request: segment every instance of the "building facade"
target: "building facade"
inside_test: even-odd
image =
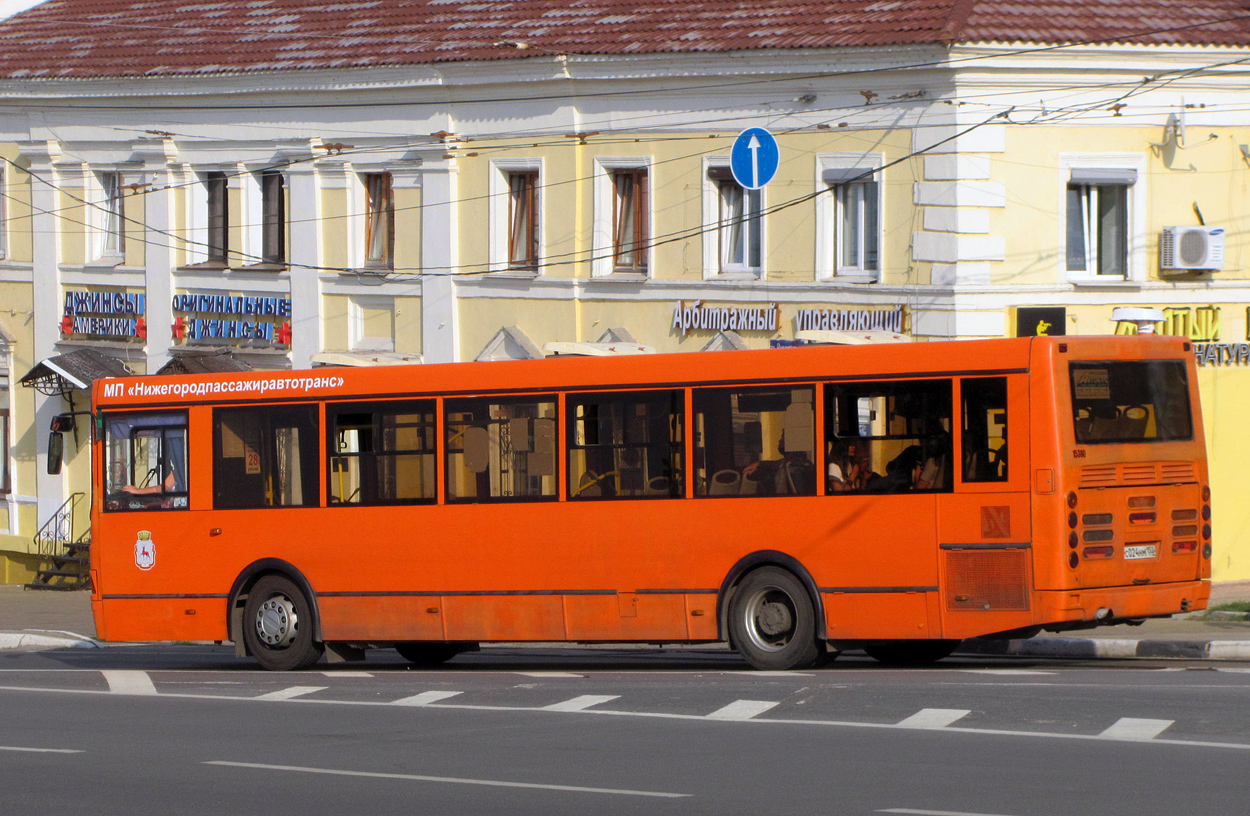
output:
[[[430,363],[539,356],[553,342],[635,342],[661,353],[789,344],[801,330],[885,330],[922,341],[1042,334],[1102,334],[1135,330],[1111,318],[1118,306],[1162,309],[1161,331],[1191,337],[1198,357],[1216,516],[1215,580],[1250,579],[1250,512],[1238,499],[1237,463],[1250,453],[1250,433],[1237,418],[1250,389],[1250,100],[1242,66],[1250,56],[1250,21],[1232,0],[1178,5],[1158,0],[1151,25],[1106,14],[1128,4],[1053,2],[1068,13],[1023,20],[1008,4],[975,0],[880,12],[863,2],[832,2],[822,17],[794,19],[798,5],[754,3],[779,18],[738,18],[747,4],[717,1],[617,18],[592,4],[437,5],[392,3],[366,22],[304,2],[223,3],[211,18],[150,1],[125,9],[121,19],[164,32],[146,49],[117,50],[114,30],[90,25],[90,2],[55,0],[0,25],[0,40],[26,44],[0,58],[0,365],[6,369],[0,409],[5,439],[0,549],[8,553],[3,580],[24,580],[31,567],[32,537],[75,494],[90,490],[85,434],[69,444],[62,474],[46,474],[46,429],[68,400],[17,385],[28,370],[77,348],[92,348],[147,374],[193,352],[218,351],[254,368],[301,369],[323,364]],[[742,187],[731,170],[734,140],[746,127],[765,127],[779,143],[777,175],[758,191]],[[271,30],[259,12],[282,17]]]

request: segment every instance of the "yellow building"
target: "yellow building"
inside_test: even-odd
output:
[[[0,581],[28,581],[37,563],[35,537],[90,485],[82,422],[61,475],[45,472],[49,422],[70,409],[67,397],[18,385],[41,376],[85,406],[83,391],[55,373],[59,358],[90,348],[140,374],[214,364],[274,368],[536,357],[570,343],[634,343],[658,352],[786,345],[805,329],[888,330],[919,341],[1042,333],[1099,334],[1131,330],[1111,318],[1117,306],[1164,309],[1160,331],[1192,337],[1199,357],[1216,518],[1215,580],[1250,579],[1250,519],[1233,466],[1250,456],[1250,435],[1234,417],[1250,383],[1249,117],[1238,62],[1250,56],[1250,28],[1236,0],[1210,0],[1199,8],[1150,0],[1152,23],[1125,30],[1096,3],[1056,0],[1068,13],[1036,16],[978,0],[869,11],[859,2],[830,3],[822,16],[785,2],[725,3],[721,16],[682,7],[529,20],[526,4],[458,6],[454,23],[431,7],[411,11],[399,27],[384,5],[366,25],[350,13],[279,0],[263,4],[283,18],[271,29],[242,2],[190,10],[159,0],[133,4],[108,26],[91,25],[89,0],[69,0],[0,22],[0,33],[27,45],[0,54],[0,84],[8,110],[0,119],[0,346],[4,505],[0,505]],[[82,509],[60,538],[86,532]],[[146,47],[122,47],[140,31]]]

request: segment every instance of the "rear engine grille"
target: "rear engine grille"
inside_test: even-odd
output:
[[[1004,550],[946,550],[946,596],[948,610],[1029,610],[1028,569],[1031,551],[1027,549]]]
[[[1133,463],[1129,464],[1088,466],[1081,469],[1079,487],[1088,488],[1194,482],[1196,477],[1193,462],[1158,462],[1156,463]]]

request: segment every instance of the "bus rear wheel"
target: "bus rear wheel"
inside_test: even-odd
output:
[[[735,648],[752,667],[765,670],[785,670],[812,666],[825,652],[825,645],[817,639],[814,607],[804,586],[792,573],[778,567],[763,567],[748,574],[738,586],[729,603],[729,629]]]
[[[905,666],[927,665],[949,656],[963,642],[959,640],[891,640],[866,643],[863,649],[869,656],[882,663],[889,665]]]
[[[275,574],[260,578],[250,591],[244,608],[243,625],[243,637],[249,652],[263,668],[273,671],[286,671],[307,668],[319,660],[325,647],[315,641],[313,635],[314,627],[310,604],[301,590],[289,579]]]

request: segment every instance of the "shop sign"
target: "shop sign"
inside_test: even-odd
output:
[[[773,333],[778,329],[778,304],[770,303],[764,307],[722,307],[704,306],[701,301],[696,301],[689,305],[681,301],[674,307],[672,328],[680,328],[683,337],[689,330],[722,331],[728,330],[737,332],[754,331]]]
[[[904,332],[905,310],[902,305],[891,308],[883,309],[799,309],[795,318],[795,332],[811,330],[853,332],[878,331],[900,334]]]
[[[61,332],[65,336],[81,335],[118,338],[146,338],[145,311],[145,295],[118,291],[88,291],[67,289],[65,293],[63,314],[60,326]]]
[[[1250,365],[1250,343],[1195,343],[1193,347],[1197,364],[1201,366],[1212,365],[1237,365],[1241,366]]]
[[[1053,336],[1066,335],[1066,307],[1059,307],[1018,307],[1016,314],[1016,337]]]
[[[257,296],[222,295],[174,295],[172,305],[174,311],[188,314],[174,318],[173,331],[174,338],[192,341],[237,340],[264,345],[269,344],[289,345],[291,337],[290,320],[281,320],[291,316],[291,302],[289,298]]]

